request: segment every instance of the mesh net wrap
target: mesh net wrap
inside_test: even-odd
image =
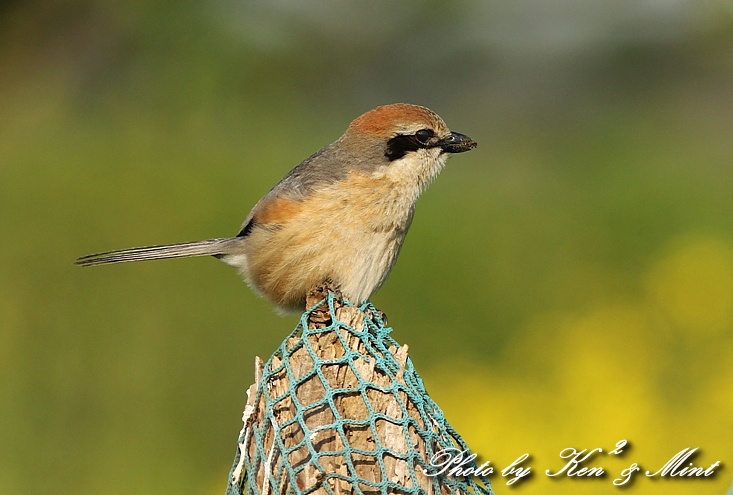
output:
[[[424,470],[435,471],[428,463],[433,455],[447,447],[467,451],[467,445],[446,420],[437,404],[428,396],[421,378],[407,355],[407,346],[401,346],[392,338],[377,310],[368,302],[359,308],[330,294],[304,313],[295,329],[264,365],[256,366],[256,382],[248,391],[249,400],[243,415],[244,422],[228,484],[227,495],[306,494],[326,494],[350,493],[369,495],[393,493],[412,494],[454,494],[493,495],[487,478],[426,477]]]

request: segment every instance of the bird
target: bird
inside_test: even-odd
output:
[[[212,256],[237,269],[251,288],[283,312],[303,311],[308,291],[326,282],[352,304],[362,304],[383,285],[394,265],[413,219],[417,199],[442,169],[450,155],[474,149],[478,144],[466,135],[450,131],[441,117],[426,107],[403,103],[377,106],[353,120],[343,135],[296,166],[254,205],[235,236],[172,244],[140,247],[97,253],[77,258],[75,265],[90,266],[126,262],[200,256]]]

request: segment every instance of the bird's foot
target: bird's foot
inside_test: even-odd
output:
[[[376,315],[380,319],[384,327],[388,327],[388,321],[386,313],[374,307],[374,311],[368,308],[364,313],[372,320],[374,320]]]
[[[329,308],[327,303],[327,299],[330,293],[334,295],[334,310],[344,306],[344,296],[340,290],[329,278],[309,291],[306,297],[306,310],[323,301],[323,303],[313,310],[309,319],[314,322],[329,324],[331,320]]]

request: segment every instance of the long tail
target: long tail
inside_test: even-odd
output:
[[[81,257],[76,260],[75,265],[91,266],[114,263],[186,257],[229,254],[235,252],[237,247],[241,247],[243,238],[237,237],[233,238],[220,238],[173,244],[132,248],[99,253],[92,254]]]

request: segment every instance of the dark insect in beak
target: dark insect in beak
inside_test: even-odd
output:
[[[452,132],[449,136],[437,142],[435,146],[442,147],[443,152],[452,153],[459,153],[471,150],[477,146],[477,143],[467,136],[456,132]]]

